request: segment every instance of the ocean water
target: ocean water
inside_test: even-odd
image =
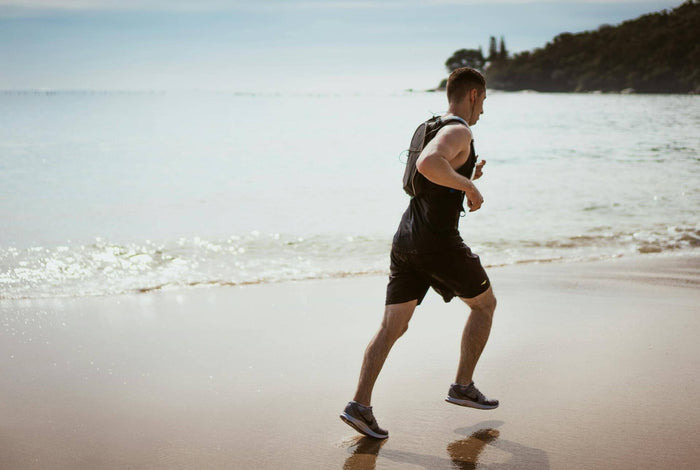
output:
[[[0,299],[104,295],[206,285],[230,285],[386,273],[391,238],[409,199],[400,188],[405,150],[415,127],[430,115],[446,111],[443,93],[290,94],[31,92],[2,92],[0,102]],[[476,183],[486,200],[481,210],[465,215],[460,224],[462,236],[487,266],[697,251],[700,246],[700,96],[506,93],[489,92],[483,117],[473,129],[478,155],[487,161],[483,178]]]

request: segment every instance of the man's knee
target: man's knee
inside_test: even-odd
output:
[[[404,304],[387,305],[384,317],[382,321],[381,328],[387,335],[394,339],[398,339],[400,337],[407,331],[410,320],[417,303],[415,300]]]
[[[382,321],[381,328],[387,336],[394,340],[399,338],[407,331],[408,327],[408,322],[401,322],[403,323],[396,322],[392,322]]]
[[[467,299],[462,297],[462,299],[471,309],[474,312],[492,317],[497,305],[497,300],[490,286],[485,292],[473,298]]]
[[[484,306],[484,310],[488,311],[492,316],[497,306],[497,300],[495,296],[491,290],[491,294],[486,300]]]

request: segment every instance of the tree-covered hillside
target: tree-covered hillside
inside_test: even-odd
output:
[[[483,68],[490,88],[509,90],[530,89],[540,91],[617,91],[632,89],[637,92],[668,93],[700,92],[700,3],[696,0],[689,0],[675,9],[645,15],[616,26],[604,25],[595,30],[576,34],[566,33],[560,34],[542,48],[516,54],[512,57],[500,55],[491,57]]]

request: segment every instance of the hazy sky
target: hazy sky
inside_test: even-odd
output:
[[[540,47],[561,32],[577,32],[627,20],[648,13],[678,6],[683,1],[645,0],[549,1],[419,0],[331,1],[306,0],[0,0],[0,89],[208,89],[242,91],[393,90],[434,88],[445,75],[444,62],[456,49],[483,47],[486,53],[490,36],[504,36],[509,51],[520,51]]]

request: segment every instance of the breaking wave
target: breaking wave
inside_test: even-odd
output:
[[[220,240],[207,240],[200,238],[184,238],[168,243],[150,242],[119,244],[101,239],[87,245],[25,248],[0,248],[0,299],[19,299],[90,296],[148,292],[156,290],[202,286],[228,286],[388,273],[388,255],[391,239],[346,235],[301,237],[253,232],[244,236],[235,236]],[[487,267],[536,262],[585,260],[682,250],[694,250],[700,247],[700,226],[656,226],[634,232],[616,233],[605,227],[592,229],[589,233],[548,240],[504,240],[476,241],[469,243]]]

